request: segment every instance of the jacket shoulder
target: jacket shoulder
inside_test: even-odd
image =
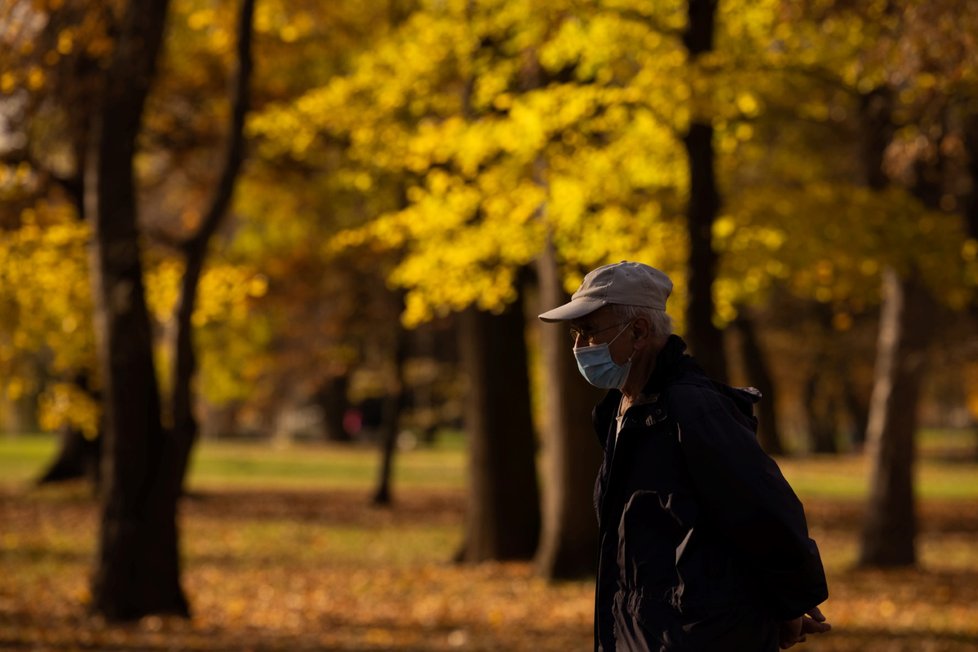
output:
[[[700,375],[689,375],[678,379],[670,385],[665,393],[667,408],[671,416],[681,424],[689,425],[706,420],[729,419],[753,431],[756,430],[757,422],[752,406],[760,399],[760,392],[753,388],[738,388],[729,386]]]

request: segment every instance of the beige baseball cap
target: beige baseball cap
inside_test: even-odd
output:
[[[665,310],[667,299],[674,285],[666,274],[659,270],[642,263],[623,261],[597,268],[586,275],[580,287],[572,296],[571,301],[539,315],[540,319],[546,322],[568,321],[582,317],[608,304],[617,304],[639,306],[660,310]]]

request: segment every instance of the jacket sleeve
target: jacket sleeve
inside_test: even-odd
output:
[[[827,584],[816,544],[809,536],[803,507],[775,462],[760,448],[751,425],[728,397],[698,386],[676,387],[670,398],[670,409],[678,422],[680,445],[694,489],[703,508],[753,576],[763,597],[774,616],[782,620],[795,619],[827,598]]]

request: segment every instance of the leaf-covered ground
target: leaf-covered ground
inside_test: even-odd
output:
[[[460,566],[449,562],[461,535],[465,496],[456,489],[407,489],[399,492],[393,510],[368,507],[366,493],[359,490],[210,489],[185,501],[181,514],[185,560],[184,583],[194,611],[192,620],[149,618],[129,626],[113,626],[85,616],[97,512],[83,486],[25,490],[7,485],[0,490],[0,650],[488,650],[565,651],[590,649],[592,587],[588,581],[549,584],[535,577],[529,564],[518,563]],[[814,535],[820,543],[829,574],[831,597],[824,609],[836,629],[796,649],[925,652],[978,650],[978,503],[969,500],[929,501],[922,504],[921,569],[889,572],[853,570],[861,502],[823,499],[806,500]]]

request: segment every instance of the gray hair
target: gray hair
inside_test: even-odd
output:
[[[612,308],[616,316],[623,321],[630,321],[639,318],[643,318],[647,320],[656,340],[663,344],[673,331],[673,325],[671,317],[664,311],[642,306],[619,304],[613,304]]]

